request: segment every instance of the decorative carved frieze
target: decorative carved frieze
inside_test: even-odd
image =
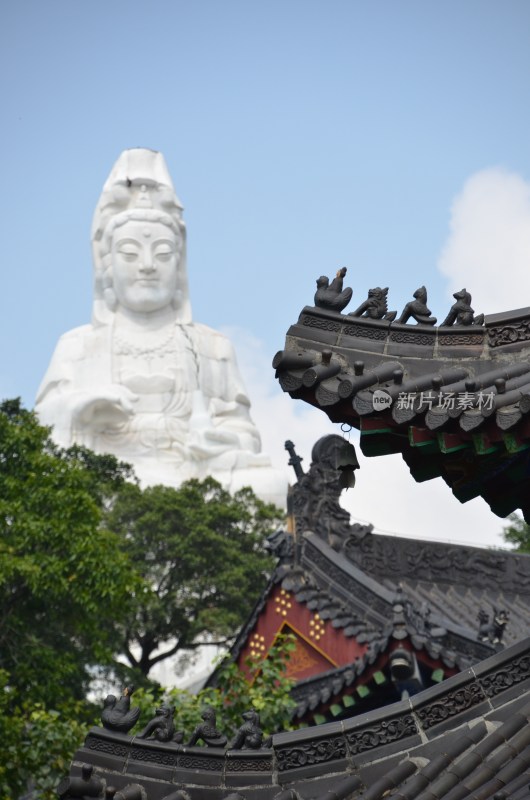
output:
[[[477,334],[456,333],[454,334],[438,334],[438,344],[442,346],[481,346],[484,341],[483,333]]]
[[[416,580],[443,583],[469,583],[470,577],[475,588],[503,588],[510,591],[530,592],[530,559],[524,561],[507,553],[447,544],[414,540],[397,539],[380,535],[368,535],[360,539],[356,537],[347,540],[344,545],[344,552],[347,558],[371,576],[410,577]]]
[[[332,332],[337,332],[341,330],[341,323],[308,315],[304,315],[301,319],[302,324],[305,326],[327,331]]]
[[[345,758],[347,754],[345,740],[343,736],[339,735],[308,741],[295,746],[289,746],[281,748],[276,751],[279,771],[284,771]]]
[[[490,348],[520,342],[530,341],[530,320],[526,319],[520,321],[494,327],[488,328],[488,336]]]
[[[191,755],[181,755],[179,758],[178,766],[183,769],[188,769],[212,771],[223,771],[224,761],[222,758],[206,758],[199,755]]]
[[[350,336],[357,338],[361,338],[380,341],[386,340],[388,333],[388,327],[383,329],[359,325],[346,325],[343,329],[343,335]]]
[[[86,740],[84,745],[87,749],[100,752],[119,757],[126,757],[128,753],[128,747],[120,743],[98,738],[92,735],[89,735]]]
[[[418,333],[414,331],[407,332],[403,331],[391,331],[390,338],[392,342],[425,346],[433,346],[435,339],[434,333],[430,335],[426,334]]]
[[[530,678],[530,655],[528,654],[514,660],[507,665],[498,670],[494,671],[483,677],[479,678],[481,686],[488,697],[494,697],[513,686],[518,684]]]
[[[177,753],[171,753],[155,750],[135,746],[131,748],[129,759],[133,760],[156,764],[163,766],[177,766]]]
[[[415,735],[418,731],[413,717],[410,713],[403,716],[389,720],[384,720],[378,723],[360,730],[356,730],[346,734],[349,749],[351,754],[354,755]]]
[[[480,687],[477,683],[470,683],[470,684],[454,691],[445,693],[439,700],[417,709],[417,714],[423,728],[428,729],[482,702],[486,699]]]
[[[241,758],[227,759],[226,764],[226,772],[267,772],[272,769],[272,757],[268,758],[262,758],[253,760]]]

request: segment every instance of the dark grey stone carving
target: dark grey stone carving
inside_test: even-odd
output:
[[[491,347],[497,347],[502,345],[511,344],[518,342],[530,341],[530,320],[526,319],[521,321],[489,328],[488,333],[489,343]]]
[[[301,475],[292,490],[293,508],[297,531],[301,532],[312,530],[334,547],[339,548],[344,538],[352,534],[349,513],[340,507],[339,499],[343,488],[354,487],[355,479],[354,472],[359,466],[354,446],[338,435],[330,435],[320,439],[314,446],[312,452],[312,461],[308,473],[304,473],[298,463],[298,471]]]
[[[502,609],[497,610],[494,606],[493,611],[493,617],[491,621],[489,615],[481,608],[478,615],[479,626],[478,637],[479,641],[485,642],[489,642],[494,645],[501,645],[505,630],[509,620],[509,612]]]
[[[344,326],[343,332],[346,336],[350,336],[358,338],[364,338],[372,340],[383,341],[387,338],[388,331],[385,327],[384,329],[371,327],[364,327],[360,325],[355,325],[353,324]]]
[[[524,681],[530,679],[530,654],[526,654],[521,657],[513,660],[508,664],[480,678],[480,683],[486,695],[491,698]]]
[[[120,758],[126,757],[128,753],[128,747],[118,742],[110,742],[103,739],[96,738],[94,735],[89,734],[85,742],[85,746],[88,750],[92,750],[100,752]]]
[[[404,539],[397,541],[392,537],[381,535],[364,537],[359,542],[358,537],[345,541],[344,550],[346,556],[363,570],[373,575],[393,575],[397,577],[408,577],[440,583],[467,583],[472,576],[474,586],[479,587],[501,586],[511,590],[528,590],[530,573],[530,560],[528,566],[529,574],[520,574],[522,567],[518,564],[518,560],[509,553],[501,552],[490,552],[483,549],[463,546],[452,546],[441,543]]]
[[[427,291],[425,286],[421,286],[413,294],[414,300],[407,303],[398,321],[401,324],[406,324],[411,317],[421,324],[432,325],[436,325],[436,318],[431,316],[431,312],[427,306]]]
[[[280,529],[267,537],[264,546],[265,549],[279,559],[283,563],[292,561],[294,554],[294,547],[293,538],[291,534],[284,530]]]
[[[451,308],[446,318],[441,324],[444,326],[450,326],[454,324],[466,326],[475,325],[479,326],[484,324],[484,314],[474,316],[474,311],[471,305],[472,298],[470,293],[465,288],[452,294],[456,301]]]
[[[302,743],[298,746],[286,747],[277,750],[278,767],[279,771],[284,771],[345,758],[347,753],[345,740],[343,736],[331,736],[325,738],[315,739]]]
[[[330,332],[339,332],[342,326],[341,326],[340,322],[335,322],[331,320],[327,320],[305,314],[301,321],[304,326],[316,328]]]
[[[229,758],[226,762],[226,772],[233,772],[243,773],[254,772],[269,772],[272,768],[272,753],[270,756],[257,759],[253,758],[251,760],[242,756],[243,757]]]
[[[442,700],[431,703],[416,710],[416,712],[423,728],[426,730],[484,701],[485,697],[480,686],[476,683],[471,683],[451,692],[447,692]]]
[[[394,311],[389,312],[387,303],[388,287],[383,288],[379,287],[368,290],[368,298],[354,312],[350,312],[347,316],[365,316],[374,319],[384,319],[392,322],[395,318],[398,312]]]
[[[492,649],[489,643],[484,643],[467,639],[453,631],[448,631],[444,639],[444,653],[451,652],[459,654],[459,664],[463,667],[473,664],[491,655]]]
[[[148,763],[158,764],[162,766],[176,766],[177,762],[177,755],[174,753],[169,753],[135,746],[131,748],[130,755],[130,759]]]
[[[179,759],[179,765],[181,768],[205,771],[222,771],[224,766],[224,760],[221,758],[208,758],[197,755],[189,754],[191,755],[182,755]]]
[[[105,698],[103,710],[101,714],[101,719],[104,727],[110,730],[125,733],[132,729],[138,720],[140,713],[140,707],[130,708],[130,700],[134,690],[134,686],[126,686],[123,691],[122,696],[117,700],[115,696],[111,694]]]
[[[455,347],[460,346],[479,346],[483,345],[484,340],[483,338],[484,334],[458,333],[456,331],[453,333],[444,334],[438,333],[438,343],[442,346],[451,346]]]
[[[279,378],[282,389],[286,392],[294,392],[299,390],[302,386],[302,381],[301,376],[298,376],[286,373]]]
[[[180,744],[183,740],[183,732],[176,732],[174,721],[174,707],[170,706],[166,704],[162,704],[156,711],[156,715],[138,735],[138,738],[153,738],[161,742],[168,742],[172,741]]]
[[[288,463],[288,465],[293,467],[297,480],[301,479],[304,474],[301,464],[303,458],[296,453],[294,444],[291,440],[286,440],[284,446],[290,456]]]
[[[264,737],[260,725],[260,718],[258,713],[253,708],[243,713],[244,722],[240,727],[230,745],[230,749],[259,749],[262,747],[270,747],[272,741],[270,736],[264,742]]]
[[[180,789],[165,796],[162,800],[191,800],[189,793],[184,790]],[[225,800],[229,800],[226,797]]]
[[[216,729],[216,714],[213,708],[209,707],[205,707],[201,712],[201,716],[204,722],[199,724],[195,729],[187,746],[192,746],[201,740],[207,747],[225,747],[227,743],[227,737]]]
[[[106,791],[106,796],[115,800],[144,800],[145,796],[145,792],[140,784],[128,784],[128,785],[118,791],[117,791],[112,787],[108,787]]]
[[[314,298],[315,306],[326,309],[335,311],[341,313],[351,299],[353,290],[350,288],[343,289],[343,280],[348,269],[344,267],[337,271],[336,276],[330,284],[328,276],[321,276],[316,280],[317,288]]]
[[[473,787],[461,795],[463,800],[497,790],[492,778],[499,778],[511,798],[522,798],[528,783],[527,759],[522,758],[528,745],[528,717],[530,710],[530,639],[505,652],[494,654],[484,663],[389,709],[370,711],[365,715],[341,723],[275,735],[271,751],[188,751],[165,744],[142,744],[124,735],[94,728],[76,754],[68,783],[61,784],[59,797],[135,800],[146,797],[164,800],[189,800],[188,792],[196,798],[208,795],[213,800],[257,800],[295,800],[300,797],[313,798],[333,793],[338,797],[349,797],[352,792],[376,798],[390,791],[408,797],[425,791],[441,797],[442,785],[438,779],[448,777],[450,789],[458,779],[473,775]],[[109,745],[120,744],[127,754],[116,761]],[[92,764],[103,785],[88,787],[94,776],[87,763]],[[417,764],[420,781],[410,782],[410,768]],[[98,740],[102,746],[89,746],[89,740]]]
[[[81,777],[70,777],[62,779],[57,787],[56,792],[59,798],[92,797],[97,797],[101,796],[104,786],[104,781],[93,775],[93,766],[87,765],[83,765],[81,769]]]
[[[348,746],[351,754],[355,755],[414,735],[418,732],[416,726],[413,716],[410,714],[406,714],[400,717],[389,720],[384,720],[371,726],[358,730],[353,731],[347,734]]]

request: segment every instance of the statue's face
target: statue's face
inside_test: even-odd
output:
[[[176,234],[168,227],[160,222],[129,220],[115,230],[111,247],[113,286],[118,303],[131,311],[145,313],[160,311],[170,305],[176,293],[181,244]]]

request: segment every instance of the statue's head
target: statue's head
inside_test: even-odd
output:
[[[157,709],[156,707],[156,712],[157,716],[162,717],[169,719],[174,715],[174,707],[167,704],[161,704]]]
[[[157,152],[140,148],[124,151],[114,166],[106,182],[94,216],[92,234],[95,276],[93,322],[97,324],[107,324],[118,305],[135,312],[149,314],[159,312],[170,306],[175,309],[177,321],[185,323],[191,322],[191,316],[186,265],[186,234],[182,216],[182,207],[175,193],[163,156]]]
[[[246,711],[242,714],[242,718],[247,722],[249,722],[254,725],[259,726],[260,720],[259,714],[253,709],[249,709],[251,710]]]
[[[116,704],[117,700],[115,695],[110,694],[105,697],[104,702],[104,708],[112,707]]]
[[[470,293],[464,288],[459,291],[454,293],[453,296],[457,301],[461,301],[467,305],[470,305],[472,298]]]
[[[413,297],[423,303],[427,303],[427,291],[425,286],[421,286],[414,292]]]
[[[388,287],[383,288],[379,287],[376,287],[368,290],[368,298],[374,298],[381,302],[385,301],[387,296],[388,291]]]
[[[323,437],[317,441],[313,447],[311,456],[312,460],[312,466],[317,465],[328,470],[337,472],[341,488],[353,488],[355,484],[355,478],[354,471],[360,467],[357,457],[354,445],[347,441],[342,437],[336,434],[331,434]]]

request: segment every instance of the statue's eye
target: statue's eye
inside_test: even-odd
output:
[[[155,256],[159,261],[166,262],[170,260],[173,254],[172,250],[164,248],[156,251]]]
[[[119,251],[120,256],[126,261],[131,262],[137,259],[139,253],[135,249],[131,248],[121,248]]]

